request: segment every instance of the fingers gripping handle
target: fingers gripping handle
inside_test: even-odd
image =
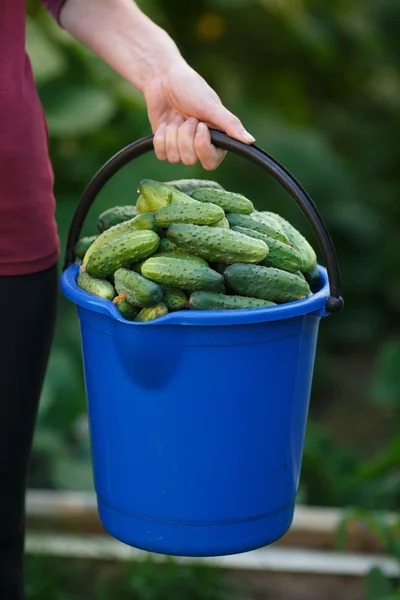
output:
[[[274,158],[262,149],[254,145],[250,146],[232,138],[221,132],[211,129],[211,140],[216,147],[229,151],[248,160],[266,170],[293,198],[310,224],[318,242],[324,258],[329,280],[330,292],[326,307],[328,312],[339,312],[343,307],[343,300],[341,296],[341,286],[339,270],[335,250],[327,228],[316,206],[306,191],[290,172]],[[122,149],[106,162],[94,176],[85,190],[79,202],[70,227],[65,258],[64,270],[74,262],[74,248],[80,234],[81,229],[91,205],[105,184],[122,168],[130,162],[153,149],[153,136],[151,135],[134,142]]]

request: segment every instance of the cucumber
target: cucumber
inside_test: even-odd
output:
[[[189,308],[193,310],[229,310],[259,308],[274,306],[275,303],[256,298],[253,298],[241,296],[230,296],[213,292],[199,291],[192,294],[189,300]]]
[[[168,314],[168,308],[164,303],[161,302],[155,305],[142,309],[139,313],[135,319],[136,322],[147,322],[158,318],[167,314]]]
[[[142,266],[142,272],[145,277],[158,283],[192,292],[198,290],[205,290],[221,292],[224,291],[224,280],[223,276],[207,266],[182,258],[159,257],[155,256],[148,259]]]
[[[175,288],[170,288],[166,287],[165,290],[163,287],[163,301],[166,306],[170,312],[177,311],[184,309],[188,307],[188,301],[186,296],[183,291]]]
[[[312,273],[314,270],[314,280],[316,276],[315,270],[317,263],[317,258],[316,253],[311,245],[305,237],[290,223],[278,214],[266,211],[263,211],[262,215],[273,218],[282,224],[283,229],[289,240],[303,257],[303,268],[301,269],[303,273]],[[319,278],[319,272],[318,274],[318,280]]]
[[[191,195],[192,198],[205,203],[212,203],[222,208],[226,213],[232,213],[251,214],[254,210],[254,206],[252,202],[243,195],[223,190],[212,189],[203,187],[194,191]]]
[[[195,201],[189,196],[179,191],[170,185],[150,179],[143,179],[139,185],[139,191],[143,199],[139,204],[136,204],[139,213],[142,209],[142,204],[150,212],[154,212],[162,208],[171,204],[181,204],[192,203]]]
[[[256,263],[260,262],[266,258],[269,251],[267,245],[260,240],[253,239],[234,231],[211,227],[181,224],[172,224],[167,231],[167,238],[171,240],[180,247],[191,253],[213,262],[223,262],[230,264],[238,262],[249,263]]]
[[[179,180],[167,181],[165,183],[186,194],[189,195],[195,190],[199,188],[208,188],[223,189],[221,185],[216,182],[211,180],[193,179],[181,179]]]
[[[139,310],[129,302],[124,294],[121,294],[114,298],[113,302],[116,306],[121,315],[128,320],[134,320],[137,315]]]
[[[116,296],[115,289],[109,281],[96,279],[92,277],[87,273],[80,269],[77,280],[77,285],[82,289],[87,292],[91,294],[107,300],[112,300]]]
[[[271,237],[253,230],[248,229],[241,227],[233,227],[232,230],[243,234],[253,238],[262,240],[268,245],[269,251],[268,257],[260,264],[264,266],[271,266],[294,273],[303,267],[303,260],[301,255],[296,249],[289,245],[281,242]]]
[[[173,252],[169,252],[161,253],[157,252],[153,257],[161,257],[176,258],[181,259],[183,258],[190,261],[207,266],[208,266],[207,261],[200,257],[192,254],[190,254],[185,251],[181,249],[177,249],[177,250]]]
[[[222,220],[209,226],[212,227],[213,227],[225,229],[230,229],[230,226],[228,221],[225,216]]]
[[[87,251],[94,242],[98,237],[98,235],[93,235],[95,236],[89,236],[81,238],[76,244],[74,249],[75,257],[78,258],[83,259],[84,256]]]
[[[160,241],[158,235],[152,231],[136,231],[136,232],[125,234],[102,246],[90,255],[86,268],[90,276],[101,278],[106,277],[118,269],[147,257],[156,251]]]
[[[316,263],[310,270],[305,272],[304,275],[310,286],[313,286],[319,283],[320,279],[320,275]]]
[[[160,209],[154,213],[154,221],[158,227],[168,227],[174,223],[184,223],[202,225],[210,225],[221,221],[224,217],[224,211],[218,206],[211,204],[206,205],[199,202],[194,202],[191,204],[173,204]]]
[[[137,214],[142,214],[147,213],[152,211],[149,206],[148,203],[142,195],[139,195],[137,199],[135,209],[136,207]]]
[[[90,255],[95,251],[96,251],[104,245],[111,242],[121,236],[130,233],[142,230],[147,230],[156,232],[157,230],[152,213],[147,213],[133,218],[133,219],[120,223],[111,227],[101,234],[89,248],[86,253],[83,260],[83,264],[87,265]]]
[[[178,249],[173,252],[168,252],[160,253],[158,252],[152,255],[154,257],[159,257],[176,258],[180,259],[184,258],[187,260],[206,266],[209,264],[205,260],[200,257],[186,253],[183,249]],[[146,258],[134,264],[129,267],[136,272],[142,274],[142,267],[147,258]]]
[[[310,289],[308,283],[298,275],[272,267],[267,267],[256,265],[236,264],[230,266],[225,270],[224,275],[225,281],[228,288],[237,294],[266,300],[278,303],[284,303],[302,299],[310,295]]]
[[[122,222],[133,219],[137,214],[136,207],[132,205],[126,205],[124,206],[116,206],[107,210],[100,214],[97,220],[97,228],[101,233],[105,231],[111,227]]]
[[[270,222],[257,216],[253,213],[252,215],[247,215],[235,213],[227,213],[226,217],[231,227],[238,226],[254,230],[267,235],[284,243],[288,243],[289,241],[286,235],[281,227],[271,219]]]
[[[157,303],[161,301],[163,294],[160,286],[137,273],[124,268],[120,268],[114,273],[115,283],[115,287],[118,293],[125,295],[126,299],[134,306],[146,307]]]
[[[179,249],[178,248],[175,244],[166,238],[162,238],[159,245],[158,252],[162,253],[167,252],[175,252]]]

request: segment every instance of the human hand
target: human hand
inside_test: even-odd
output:
[[[238,118],[224,107],[216,93],[198,73],[182,60],[171,69],[154,77],[147,82],[143,90],[150,121],[154,135],[154,148],[158,160],[167,160],[173,164],[182,163],[190,167],[199,161],[205,170],[213,170],[217,168],[227,153],[212,145],[208,126],[216,128],[245,143],[251,143],[256,140],[247,132]]]

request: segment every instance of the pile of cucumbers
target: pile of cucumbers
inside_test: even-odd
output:
[[[75,247],[75,258],[80,265],[77,284],[87,292],[113,302],[124,318],[140,322],[150,321],[173,311],[188,309],[197,310],[224,310],[262,308],[303,299],[312,293],[310,288],[319,278],[316,254],[309,242],[291,224],[276,213],[255,210],[253,203],[243,195],[225,190],[215,181],[188,179],[165,182],[146,179],[140,182],[136,204],[110,208],[99,216],[97,222],[98,235],[80,239]]]

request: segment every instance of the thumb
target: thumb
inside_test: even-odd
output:
[[[207,109],[205,116],[210,125],[215,127],[223,131],[228,135],[245,143],[251,143],[255,142],[255,138],[246,130],[240,120],[232,113],[221,104],[217,104]]]

